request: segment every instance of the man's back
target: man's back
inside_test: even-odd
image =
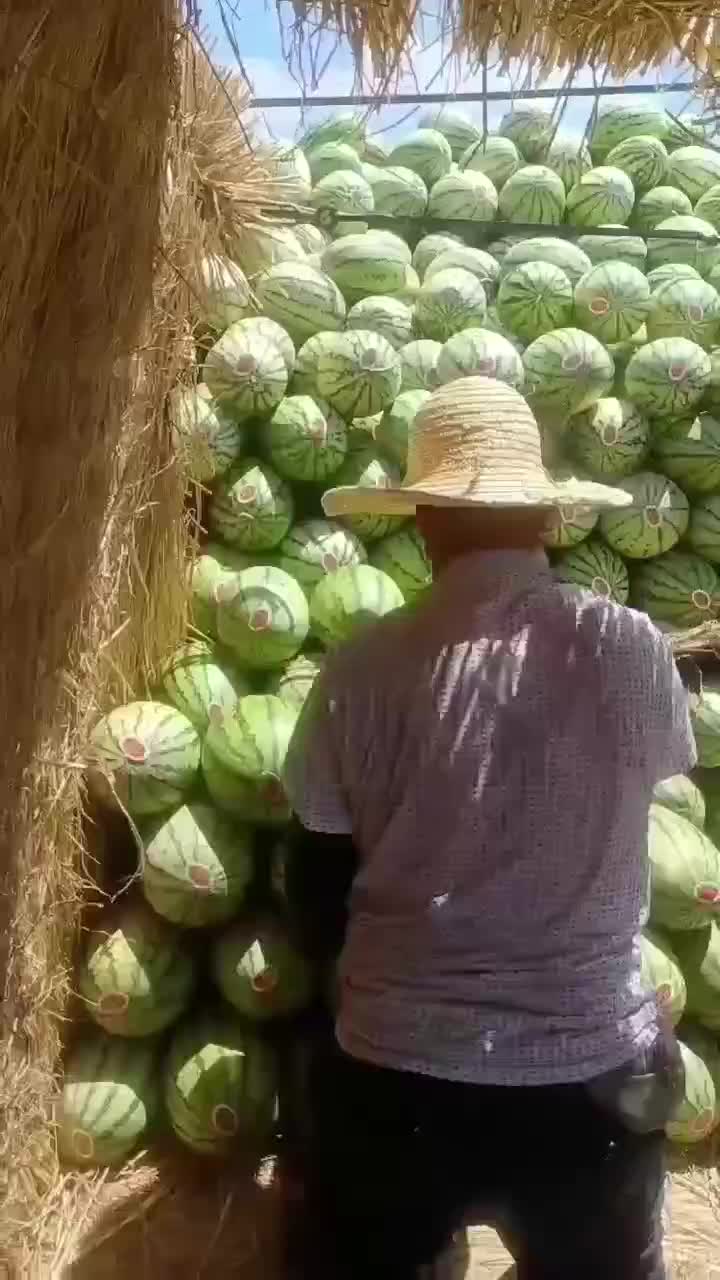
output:
[[[448,569],[419,609],[384,621],[331,660],[311,714],[325,716],[325,734],[300,735],[290,766],[291,794],[302,820],[319,830],[351,831],[360,856],[342,965],[343,987],[337,1034],[343,1047],[358,1058],[450,1079],[514,1084],[586,1080],[618,1065],[655,1034],[655,1009],[640,988],[637,936],[646,892],[647,811],[654,783],[693,762],[683,699],[674,725],[673,675],[668,650],[642,615],[559,586],[541,552],[499,552],[465,556]]]

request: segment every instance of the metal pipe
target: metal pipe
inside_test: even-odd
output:
[[[624,86],[588,87],[570,87],[558,89],[520,90],[516,91],[494,90],[486,92],[428,93],[406,93],[388,94],[381,97],[372,94],[280,97],[256,97],[251,100],[250,107],[264,109],[295,107],[300,108],[342,106],[377,106],[423,104],[453,104],[489,101],[553,100],[559,97],[587,98],[678,93],[696,93],[696,86],[689,82],[654,85],[633,84]]]

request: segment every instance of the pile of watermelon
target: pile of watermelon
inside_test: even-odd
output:
[[[188,481],[202,492],[207,541],[189,571],[192,629],[180,651],[170,657],[152,699],[116,707],[96,725],[89,751],[89,782],[100,801],[124,808],[139,844],[137,881],[89,938],[78,978],[88,1022],[68,1061],[57,1133],[64,1158],[79,1164],[121,1162],[161,1124],[196,1152],[220,1154],[277,1134],[278,1042],[329,989],[299,949],[283,888],[283,829],[290,816],[282,781],[284,757],[299,714],[327,653],[373,619],[420,599],[432,575],[415,523],[396,516],[323,517],[321,494],[336,484],[391,486],[401,480],[413,419],[434,388],[473,372],[503,379],[526,395],[540,422],[547,464],[555,473],[606,481],[633,493],[633,506],[601,516],[566,506],[546,540],[560,579],[647,611],[663,628],[685,628],[716,617],[720,606],[720,285],[720,158],[695,121],[680,129],[655,105],[601,112],[587,146],[555,136],[550,115],[534,107],[514,109],[488,138],[463,114],[443,107],[397,145],[382,145],[353,114],[328,120],[298,143],[277,144],[268,155],[305,221],[250,230],[227,256],[204,262],[205,310],[198,328],[197,383],[173,395],[169,418]],[[650,922],[642,945],[645,979],[682,1035],[688,1091],[669,1132],[680,1142],[698,1141],[720,1120],[720,687],[706,687],[693,706],[702,765],[697,779],[675,778],[658,791],[650,825]],[[394,222],[371,231],[366,219],[379,213]],[[580,230],[568,240],[553,230],[568,222]]]

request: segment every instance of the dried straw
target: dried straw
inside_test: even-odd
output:
[[[2,521],[13,511],[17,522],[2,583],[6,646],[2,682],[10,740],[18,743],[17,759],[2,760],[3,810],[14,817],[6,832],[5,906],[9,947],[5,979],[7,1021],[0,1045],[0,1263],[23,1278],[58,1275],[81,1248],[85,1231],[120,1199],[135,1197],[161,1175],[132,1167],[115,1177],[60,1174],[49,1121],[82,907],[105,877],[83,820],[82,753],[97,713],[116,701],[147,694],[160,664],[183,632],[186,611],[185,566],[197,533],[168,429],[165,400],[179,378],[189,379],[195,355],[191,332],[200,297],[200,262],[259,219],[261,208],[282,208],[283,190],[273,182],[238,119],[248,96],[235,82],[221,83],[193,42],[178,33],[174,3],[105,2],[102,22],[92,0],[68,13],[56,49],[45,27],[13,89],[2,96],[6,116],[0,154],[5,157],[22,115],[32,156],[13,156],[18,209],[8,222],[28,230],[22,268],[0,259],[0,295],[15,323],[8,326]],[[106,106],[101,69],[113,65],[113,110]],[[171,1231],[195,1229],[186,1202]],[[27,573],[28,543],[34,551],[43,573]],[[67,262],[71,270],[55,277],[54,262]],[[32,381],[32,370],[52,373]],[[85,93],[66,88],[88,83]]]

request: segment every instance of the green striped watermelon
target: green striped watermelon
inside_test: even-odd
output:
[[[600,530],[607,543],[625,557],[633,559],[647,559],[669,551],[686,531],[689,518],[689,504],[684,494],[674,482],[663,475],[648,471],[643,471],[624,478],[622,487],[633,496],[632,506],[603,512],[600,517]]]
[[[169,412],[176,447],[182,462],[191,478],[199,484],[207,484],[226,471],[241,454],[244,446],[244,435],[242,427],[227,413],[214,403],[207,388],[201,386],[196,389],[184,389],[170,398]]]
[[[714,227],[716,231],[720,231],[720,182],[706,190],[696,204],[694,210],[695,216],[704,220]]]
[[[653,443],[654,453],[664,472],[674,480],[689,494],[710,494],[720,489],[720,420],[707,413],[701,413],[693,420],[684,420],[665,424],[662,433],[658,433]]]
[[[436,182],[430,193],[428,208],[429,215],[433,218],[450,220],[458,219],[483,223],[493,221],[498,209],[498,194],[491,181],[482,173],[472,170],[466,170],[462,172],[451,172]]]
[[[387,574],[371,565],[361,564],[340,569],[337,573],[326,577],[318,584],[313,593],[310,609],[313,633],[325,647],[332,648],[346,641],[363,626],[401,607],[404,603],[404,598],[398,586]]]
[[[278,263],[286,262],[304,263],[306,254],[298,238],[290,227],[278,224],[252,225],[244,224],[242,230],[242,234],[236,238],[233,244],[233,256],[253,283],[259,275]]]
[[[211,394],[238,422],[269,413],[280,402],[287,388],[288,371],[281,349],[263,335],[238,328],[242,321],[229,328],[208,351],[203,368],[203,378]],[[299,269],[301,264],[294,263],[292,269]]]
[[[438,108],[431,108],[418,118],[418,127],[422,129],[434,129],[441,133],[450,144],[453,160],[458,162],[468,148],[481,138],[481,131],[465,112],[445,104]]]
[[[428,190],[420,176],[405,166],[390,166],[379,170],[372,178],[370,183],[373,194],[376,214],[391,217],[421,218],[425,213],[428,205]]]
[[[459,236],[447,233],[426,235],[419,240],[413,252],[412,259],[412,264],[422,280],[426,271],[436,257],[446,250],[457,248],[458,246],[465,247],[462,240]]]
[[[78,985],[80,994],[92,1019],[112,1035],[142,1037],[165,1030],[178,1018],[190,1001],[195,983],[193,962],[178,933],[140,902],[125,902],[103,916],[101,924],[90,933],[80,968]]]
[[[309,623],[307,603],[302,589],[296,580],[281,569],[269,565],[254,567],[243,571],[222,583],[217,590],[217,623],[220,640],[231,650],[239,662],[252,669],[265,669],[279,666],[297,653],[307,637]]]
[[[694,266],[701,276],[706,277],[720,262],[720,243],[712,243],[718,240],[717,234],[711,224],[696,216],[674,215],[656,225],[654,237],[648,241],[648,266],[650,270],[669,263],[682,263]],[[662,232],[683,233],[682,237],[664,236]]]
[[[397,350],[412,340],[414,335],[412,310],[405,302],[395,297],[379,295],[365,298],[354,304],[348,312],[346,324],[346,328],[373,332],[383,337]]]
[[[418,411],[429,397],[430,392],[422,388],[408,391],[402,391],[384,412],[375,430],[375,441],[379,451],[393,463],[404,470],[406,464],[408,435]]]
[[[676,187],[666,186],[658,186],[640,196],[636,203],[632,219],[632,226],[644,236],[668,218],[678,215],[691,215],[693,211],[692,203],[686,195]]]
[[[652,804],[650,810],[648,849],[651,867],[651,920],[654,925],[675,930],[705,929],[720,912],[720,854],[713,843],[702,832],[680,815],[660,805]]]
[[[253,316],[237,321],[235,331],[238,336],[252,337],[256,336],[275,345],[279,349],[287,367],[288,377],[292,375],[295,363],[296,355],[294,343],[287,332],[279,324],[265,316]],[[318,235],[322,236],[318,229],[311,226],[310,231],[317,231]]]
[[[196,1153],[213,1156],[226,1156],[241,1143],[265,1141],[272,1135],[277,1109],[277,1065],[273,1048],[235,1018],[203,1011],[182,1025],[173,1037],[165,1066],[164,1092],[165,1108],[175,1135]]]
[[[349,235],[329,245],[322,255],[322,269],[341,290],[346,298],[358,301],[360,296],[393,294],[402,289],[406,283],[409,252],[400,240],[397,244],[387,236],[380,243],[373,233],[358,235]]]
[[[294,227],[294,233],[308,255],[321,253],[329,242],[329,235],[312,223],[297,223]]]
[[[522,161],[514,142],[509,138],[496,135],[488,135],[480,138],[467,147],[459,158],[459,164],[461,171],[467,170],[481,172],[492,182],[497,191],[500,191],[505,182],[521,167]]]
[[[359,485],[364,487],[393,488],[401,483],[400,471],[391,463],[381,458],[374,441],[358,438],[358,447],[351,450],[346,461],[334,478],[334,487]],[[375,513],[358,513],[344,516],[342,521],[364,542],[372,542],[384,537],[402,525],[404,518],[393,515],[383,515]]]
[[[229,258],[218,255],[208,255],[201,264],[202,319],[210,328],[221,332],[250,312],[252,305],[250,285],[242,269]]]
[[[699,345],[685,338],[662,338],[650,342],[633,355],[627,366],[625,377],[627,395],[641,412],[651,417],[680,417],[699,403],[709,382],[711,367],[710,357]]]
[[[647,256],[647,246],[642,237],[628,233],[622,236],[596,234],[580,236],[577,246],[586,253],[594,267],[604,263],[624,264],[644,273]],[[616,224],[602,224],[597,231],[623,230]]]
[[[515,106],[502,117],[499,128],[499,134],[512,140],[525,160],[529,162],[540,160],[545,156],[553,138],[554,128],[551,113],[537,104],[530,102],[526,102]]]
[[[363,114],[348,110],[336,113],[308,127],[299,140],[299,146],[305,151],[315,148],[329,142],[338,141],[344,142],[354,147],[360,152],[365,147],[366,129],[366,121]]]
[[[592,268],[577,284],[574,292],[575,314],[580,324],[595,336],[606,343],[618,343],[630,338],[645,321],[650,307],[650,288],[642,272],[623,263],[610,261]]]
[[[262,275],[256,285],[259,303],[264,313],[283,327],[297,346],[318,333],[343,329],[346,313],[346,306],[340,290],[330,277],[305,263],[293,262],[277,264]]]
[[[293,516],[293,499],[289,487],[273,468],[253,458],[245,458],[233,467],[216,488],[208,508],[208,525],[211,533],[232,546],[245,551],[267,551],[278,545],[289,529]]]
[[[696,744],[699,765],[705,769],[714,769],[720,767],[720,693],[713,685],[703,686],[701,696],[691,697],[691,708],[693,728]],[[709,803],[714,794],[706,784],[706,797]]]
[[[323,658],[322,653],[303,653],[286,663],[280,671],[273,674],[266,688],[266,692],[279,698],[298,711],[306,700],[322,668]]]
[[[418,129],[402,140],[390,151],[389,165],[407,168],[418,174],[429,187],[449,172],[453,158],[450,145],[444,136],[435,129]]]
[[[701,557],[695,554],[677,551],[671,551],[646,563],[634,573],[631,586],[631,599],[634,606],[647,613],[655,620],[678,629],[693,627],[716,619],[720,610],[720,585],[715,569]]]
[[[298,1013],[308,1006],[313,996],[313,976],[307,960],[288,934],[279,918],[266,917],[236,923],[217,937],[212,947],[211,966],[213,978],[224,999],[245,1019],[261,1022]]]
[[[148,1130],[158,1111],[157,1056],[155,1044],[108,1035],[99,1029],[85,1032],[70,1054],[66,1063],[62,1093],[56,1112],[56,1137],[60,1157],[76,1166],[119,1165],[132,1153]]]
[[[356,173],[361,173],[361,160],[356,150],[347,143],[339,141],[332,141],[310,149],[305,153],[313,184],[318,182],[322,178],[331,173],[346,169]],[[309,194],[304,203],[308,202]]]
[[[101,719],[91,734],[88,752],[91,783],[103,799],[110,800],[116,796],[133,817],[162,813],[181,802],[184,794],[196,780],[200,754],[200,739],[190,720],[180,712],[159,702],[137,701],[115,708]]]
[[[265,439],[270,461],[277,472],[288,481],[323,483],[337,471],[347,453],[347,429],[344,421],[328,404],[304,395],[286,397],[277,408],[266,428]]]
[[[190,566],[190,595],[191,615],[193,627],[205,637],[217,638],[215,589],[223,577],[232,574],[250,566],[252,562],[249,556],[218,543],[207,543],[203,549],[203,553]]]
[[[401,368],[399,356],[392,347],[381,335],[360,329],[327,338],[319,357],[317,378],[319,393],[347,420],[371,416],[385,408],[399,392],[401,383]]]
[[[551,169],[543,165],[526,165],[515,172],[502,187],[499,198],[499,214],[505,220],[511,222],[556,225],[563,221],[566,202],[565,188],[562,179]]]
[[[202,641],[192,640],[180,646],[170,661],[162,682],[163,691],[169,702],[188,718],[200,734],[204,734],[212,718],[233,707],[239,699],[250,692],[247,678],[231,666],[226,659],[214,651],[212,646]]]
[[[699,1046],[692,1048],[682,1040],[678,1040],[684,1072],[684,1095],[666,1126],[666,1132],[671,1141],[686,1144],[705,1141],[718,1124],[718,1102],[717,1089],[709,1063],[708,1057],[696,1051]]]
[[[494,297],[497,290],[500,268],[495,259],[484,250],[460,245],[443,251],[434,258],[426,270],[424,280],[429,280],[440,271],[459,268],[468,271],[478,279],[483,286],[487,298]]]
[[[705,823],[705,799],[699,786],[685,775],[675,775],[656,784],[653,791],[653,801],[678,813],[702,831]]]
[[[668,184],[682,190],[694,204],[710,188],[720,182],[720,154],[716,151],[696,144],[677,148],[670,156],[667,173]]]
[[[362,216],[374,212],[374,200],[372,188],[362,174],[345,169],[341,169],[326,174],[316,182],[308,202],[313,208],[324,213],[331,213]]]
[[[292,395],[309,395],[313,397],[317,396],[317,369],[320,356],[328,338],[334,335],[334,331],[322,331],[303,343],[298,351],[293,374],[287,392]]]
[[[591,536],[578,544],[560,553],[554,560],[554,572],[559,581],[584,589],[602,597],[610,599],[620,604],[626,604],[629,596],[629,582],[627,569],[621,557],[596,536]]]
[[[652,297],[652,306],[647,317],[647,330],[649,339],[679,337],[685,337],[707,348],[713,346],[719,336],[720,326],[720,296],[712,285],[702,280],[685,279],[667,282],[654,290]]]
[[[610,224],[626,224],[633,210],[635,199],[635,190],[631,179],[620,169],[609,166],[600,166],[585,173],[567,194],[567,220],[576,225],[595,227]]]
[[[213,802],[220,808],[247,822],[265,825],[278,825],[288,820],[290,812],[281,779],[288,745],[296,724],[297,712],[284,701],[271,695],[254,694],[240,701],[231,716],[225,718],[222,724],[211,724],[203,746],[202,769],[206,786]]]
[[[615,101],[601,108],[593,122],[590,143],[593,156],[597,161],[602,161],[615,146],[629,138],[639,135],[656,137],[662,140],[667,136],[671,123],[669,117],[663,108],[650,103],[632,103]]]
[[[533,407],[542,410],[560,410],[572,414],[587,408],[611,390],[614,377],[614,363],[606,349],[591,335],[572,327],[564,327],[541,336],[529,345],[523,355],[526,382],[525,393]]]
[[[416,527],[410,524],[373,545],[370,560],[372,565],[390,577],[400,589],[406,602],[410,603],[425,592],[432,581],[432,570],[422,537]]]
[[[399,349],[399,355],[401,366],[401,391],[422,389],[431,391],[440,385],[438,371],[438,362],[442,347],[442,343],[429,339],[419,339],[411,342]]]
[[[713,922],[707,930],[689,930],[674,937],[674,945],[686,986],[686,1012],[704,1027],[713,1032],[720,1032],[720,928]]]
[[[716,565],[720,565],[720,493],[704,497],[691,506],[690,519],[687,534],[688,542],[694,552]]]
[[[230,919],[243,903],[254,873],[252,835],[208,804],[193,803],[179,807],[170,817],[157,820],[143,832],[142,887],[146,900],[159,915],[175,924],[191,927],[214,925]]]
[[[332,573],[347,565],[362,563],[367,559],[365,550],[358,538],[350,531],[337,522],[318,518],[312,518],[294,525],[277,550],[277,563],[280,569],[293,576],[305,591],[309,592],[327,574]]]
[[[686,984],[675,953],[668,942],[656,932],[646,928],[641,937],[641,979],[645,987],[654,994],[659,1013],[673,1026],[677,1025],[684,1012],[686,1003]]]
[[[529,342],[543,334],[569,324],[572,319],[573,307],[573,290],[570,280],[561,269],[546,262],[528,262],[514,268],[503,275],[498,292],[497,311],[500,322],[522,340]]]
[[[484,328],[469,328],[451,337],[444,345],[438,358],[438,375],[441,386],[463,376],[478,374],[498,379],[520,390],[524,383],[524,369],[521,357],[513,345],[502,336]],[[542,267],[546,264],[528,264]]]
[[[593,478],[606,482],[617,480],[634,472],[642,465],[648,453],[650,433],[648,423],[631,402],[613,397],[603,397],[589,408],[571,419],[569,441],[573,454],[579,463]]]
[[[545,262],[562,270],[574,285],[593,266],[586,253],[577,245],[572,242],[552,237],[531,237],[509,247],[502,261],[501,268],[501,276],[527,262]]]
[[[626,173],[633,183],[636,192],[641,193],[661,185],[667,173],[669,157],[663,142],[651,135],[638,134],[624,140],[616,145],[608,154],[605,161],[608,166],[617,168]]]
[[[662,286],[668,283],[673,283],[683,280],[698,281],[702,279],[696,269],[688,264],[676,263],[669,263],[655,268],[647,273],[647,280],[653,293]]]
[[[431,277],[427,275],[417,297],[415,307],[415,324],[420,335],[431,340],[445,341],[454,334],[466,328],[481,326],[487,310],[487,299],[483,286],[476,277],[466,270],[457,268],[441,271]]]
[[[589,149],[585,142],[570,138],[555,137],[543,162],[560,177],[567,192],[582,176],[592,168],[592,161]]]
[[[548,514],[548,524],[542,539],[546,546],[554,548],[569,548],[581,543],[594,529],[598,521],[598,513],[591,508],[574,504],[562,504]]]

